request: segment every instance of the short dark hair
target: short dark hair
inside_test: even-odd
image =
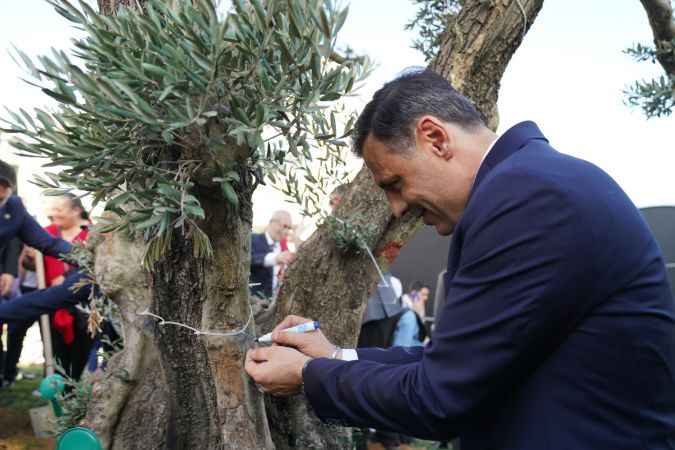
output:
[[[16,172],[14,168],[9,164],[4,161],[0,160],[0,183],[12,188],[16,187]]]
[[[424,288],[429,288],[421,281],[417,280],[412,282],[409,288],[409,292],[418,291],[419,291]]]
[[[455,90],[445,78],[428,69],[407,69],[402,75],[386,84],[374,94],[373,98],[366,106],[356,122],[353,138],[353,151],[358,156],[362,156],[364,143],[371,133],[374,137],[398,151],[406,151],[412,143],[414,122],[420,117],[426,114],[432,115],[443,121],[457,124],[467,129],[473,129],[485,124],[485,122],[470,100]]]

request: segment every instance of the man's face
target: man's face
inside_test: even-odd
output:
[[[450,235],[464,208],[470,187],[470,183],[459,164],[441,155],[434,151],[432,142],[418,139],[414,147],[404,152],[397,152],[371,135],[366,140],[363,147],[363,158],[371,172],[375,181],[385,192],[393,214],[398,218],[410,209],[422,217],[425,224],[434,226],[440,235]]]
[[[419,294],[419,300],[422,301],[426,302],[428,300],[429,294],[429,289],[426,287],[424,287],[420,289]]]
[[[292,228],[292,221],[290,216],[283,215],[279,217],[274,219],[269,222],[268,229],[268,233],[274,241],[279,241],[288,235]]]
[[[12,188],[8,185],[6,183],[0,182],[0,202],[4,201],[11,196],[12,192]]]

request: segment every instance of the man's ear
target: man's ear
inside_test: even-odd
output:
[[[417,121],[416,128],[416,136],[418,147],[429,149],[434,155],[448,161],[453,157],[452,144],[453,137],[441,121],[433,116],[427,115],[422,117]]]

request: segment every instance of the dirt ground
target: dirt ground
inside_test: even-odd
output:
[[[0,390],[0,450],[51,450],[55,448],[55,439],[39,439],[34,436],[29,415],[29,409],[47,404],[41,399],[31,394],[39,385],[42,378],[38,377],[34,379],[25,379],[18,381],[10,387]],[[28,373],[41,374],[41,366],[34,366],[22,369]]]

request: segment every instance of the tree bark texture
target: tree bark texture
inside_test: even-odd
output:
[[[654,37],[654,41],[657,52],[657,59],[665,71],[671,78],[675,76],[675,16],[673,16],[673,6],[671,0],[640,0],[648,16],[649,21]],[[674,96],[675,94],[675,79],[673,82]]]
[[[250,184],[243,182],[240,196],[245,199],[238,210],[228,206],[218,189],[213,195],[210,190],[203,190],[197,195],[206,213],[206,220],[200,225],[209,237],[215,254],[209,259],[195,258],[191,240],[176,234],[168,254],[153,269],[153,310],[168,321],[180,322],[201,330],[224,332],[246,328],[245,333],[232,336],[197,335],[185,328],[173,326],[159,326],[157,340],[162,370],[166,378],[169,395],[170,412],[168,420],[166,449],[263,449],[272,447],[262,396],[243,369],[244,355],[255,333],[249,300],[248,287],[251,219]]]
[[[168,415],[168,398],[163,375],[159,367],[159,354],[154,341],[155,322],[138,313],[149,309],[151,305],[151,293],[148,274],[141,269],[143,250],[142,243],[119,234],[108,234],[100,245],[96,245],[96,277],[102,290],[119,306],[123,324],[125,345],[124,350],[114,355],[108,362],[107,368],[93,383],[92,399],[88,406],[87,416],[83,425],[92,428],[101,440],[104,449],[127,450],[159,449],[166,440],[166,419]]]
[[[444,76],[460,91],[471,98],[492,129],[496,129],[498,122],[496,103],[501,78],[507,65],[542,6],[543,0],[467,0],[462,10],[450,26],[444,37],[439,54],[429,67]],[[277,302],[277,322],[290,313],[321,321],[323,332],[336,344],[345,347],[355,347],[365,302],[376,285],[378,276],[375,268],[365,256],[346,256],[338,251],[327,229],[320,228],[302,245],[297,258],[286,273]],[[348,193],[334,213],[344,220],[370,224],[376,227],[376,236],[370,244],[384,270],[394,261],[400,249],[422,223],[416,218],[407,215],[397,220],[392,216],[384,195],[374,183],[365,165],[350,185]],[[277,449],[304,448],[318,448],[343,449],[346,430],[328,432],[311,413],[307,414],[308,406],[301,396],[287,400],[267,399],[272,434]]]

